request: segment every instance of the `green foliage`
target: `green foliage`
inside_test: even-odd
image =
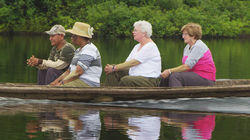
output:
[[[153,25],[154,37],[175,37],[180,35],[180,28],[189,22],[195,22],[201,24],[204,36],[209,36],[216,37],[220,36],[227,37],[235,37],[242,34],[249,34],[250,2],[245,0],[41,0],[0,0],[0,32],[43,32],[55,24],[60,24],[67,28],[71,28],[76,21],[86,22],[95,28],[95,35],[100,36],[113,36],[124,37],[131,36],[131,31],[133,28],[133,22],[140,20],[147,20]]]
[[[183,6],[183,0],[159,0],[155,3],[158,5],[163,9],[170,10],[171,10],[179,8]]]
[[[128,27],[130,30],[132,22],[130,22],[131,18],[130,17],[132,16],[130,11],[128,7],[125,3],[122,2],[118,3],[114,1],[108,1],[103,3],[92,6],[87,8],[87,20],[91,25],[95,27],[95,29],[98,33],[98,35],[107,36],[129,36]]]

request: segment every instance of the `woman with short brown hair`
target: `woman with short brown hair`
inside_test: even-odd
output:
[[[202,36],[202,30],[200,25],[195,23],[189,23],[185,25],[184,25],[181,30],[182,33],[182,37],[187,45],[184,49],[182,61],[182,65],[181,65],[177,67],[164,70],[161,74],[162,80],[161,78],[160,86],[178,87],[183,86],[213,86],[216,79],[216,70],[212,55],[209,49],[206,45],[205,43],[200,40]]]

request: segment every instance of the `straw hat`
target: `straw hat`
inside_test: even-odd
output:
[[[68,32],[72,34],[84,37],[91,38],[92,38],[93,32],[93,26],[92,28],[89,24],[81,22],[76,22],[73,27],[73,29],[69,29],[65,31]]]

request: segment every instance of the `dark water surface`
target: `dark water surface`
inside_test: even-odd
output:
[[[45,140],[69,140],[73,139],[80,140],[172,140],[203,140],[207,139],[218,140],[248,140],[250,136],[250,98],[210,98],[188,99],[187,98],[166,100],[156,100],[120,101],[108,103],[100,103],[96,104],[84,103],[62,102],[47,100],[26,100],[0,97],[0,140],[24,140],[28,139]],[[15,36],[0,36],[0,82],[36,83],[36,69],[26,66],[26,60],[33,54],[41,58],[47,58],[51,47],[47,36],[43,35],[29,36],[13,35]],[[249,60],[250,48],[248,39],[221,39],[219,40],[204,40],[212,52],[217,69],[217,79],[250,79],[250,65]],[[102,63],[103,65],[123,62],[126,58],[136,42],[131,39],[94,39],[93,42],[99,49],[102,56]],[[182,40],[166,39],[154,39],[159,48],[162,59],[163,69],[179,65],[181,61],[184,44]],[[102,74],[102,82],[105,78],[105,74]]]

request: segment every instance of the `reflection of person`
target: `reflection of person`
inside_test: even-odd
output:
[[[74,134],[74,137],[78,140],[98,140],[100,137],[101,127],[101,123],[99,113],[99,111],[88,111],[87,113],[79,116],[79,121],[73,125],[70,125],[70,131],[71,129]]]
[[[162,117],[161,120],[166,123],[180,127],[181,127],[182,131],[182,138],[186,140],[199,140],[201,139],[206,140],[210,140],[212,137],[212,133],[215,127],[215,115],[204,115],[196,114],[172,113],[168,113],[168,115]]]
[[[74,54],[75,49],[73,45],[69,43],[64,40],[65,30],[63,26],[59,25],[54,25],[50,30],[45,32],[50,35],[50,40],[51,44],[53,47],[50,52],[50,54],[48,60],[41,59],[37,58],[33,55],[27,60],[27,64],[30,66],[37,66],[38,70],[38,84],[41,85],[46,85],[50,83],[60,76],[67,68],[69,65]]]
[[[32,120],[26,124],[26,130],[27,136],[31,139],[37,137],[37,133],[40,131],[39,122],[36,120]]]
[[[106,70],[105,71],[107,75],[106,84],[104,85],[111,86],[142,86],[153,87],[158,85],[158,79],[156,79],[160,76],[161,66],[161,60],[160,53],[157,46],[150,37],[151,37],[152,33],[152,27],[150,23],[146,21],[138,21],[134,23],[134,29],[133,33],[134,39],[140,43],[135,46],[130,54],[124,63],[113,65],[107,64],[104,70]],[[129,68],[129,73],[123,71],[128,70]]]
[[[213,86],[216,79],[216,70],[212,55],[209,49],[206,45],[206,44],[201,41],[202,33],[201,27],[199,24],[193,23],[189,23],[185,25],[184,25],[181,30],[183,34],[182,35],[183,38],[185,43],[187,43],[187,44],[184,50],[182,61],[183,64],[177,67],[164,70],[161,74],[162,78],[161,81],[160,86],[167,86],[171,87],[184,86]]]
[[[97,48],[96,47],[90,40],[92,38],[93,32],[92,34],[93,28],[88,24],[80,22],[76,22],[73,27],[73,29],[70,29],[66,31],[72,34],[72,35],[71,39],[73,44],[81,47],[75,51],[75,54],[70,65],[69,69],[53,82],[52,81],[51,85],[61,85],[70,86],[81,87],[96,86],[100,86],[100,79],[102,71],[101,58],[100,54]]]
[[[123,129],[127,130],[128,128],[128,118],[125,116],[120,114],[114,113],[109,114],[109,112],[105,112],[103,115],[103,118],[104,126],[106,130],[106,131],[110,130],[114,131],[116,129],[120,129],[125,130]]]
[[[130,139],[135,140],[158,140],[160,135],[161,122],[159,117],[149,116],[142,116],[138,117],[130,117],[128,121],[129,128],[127,132],[127,135],[128,133]]]

